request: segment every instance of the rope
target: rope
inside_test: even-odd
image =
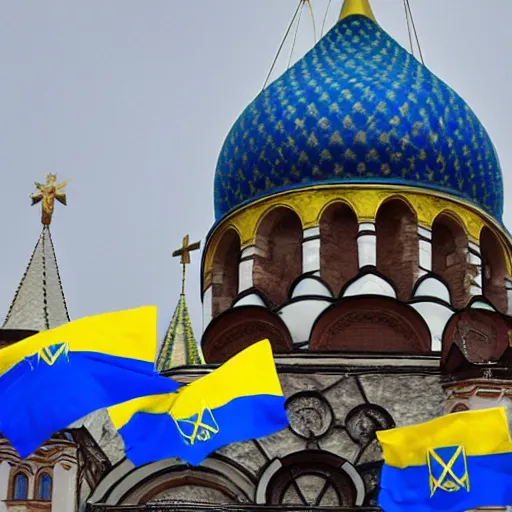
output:
[[[316,44],[317,40],[316,30],[316,26],[313,8],[312,9],[311,1],[309,0],[304,0],[304,3],[307,3],[310,13],[312,20],[313,30],[314,40],[314,44]]]
[[[265,88],[271,75],[281,51],[291,29],[299,11],[303,3],[303,0],[299,0],[299,2],[296,10],[281,42],[270,69],[263,86],[262,90]]]
[[[331,4],[332,0],[329,0],[324,17],[323,19],[321,31],[321,36],[319,37],[322,37],[324,33],[324,31],[326,20],[327,19]]]
[[[293,54],[295,47],[297,37],[301,20],[303,9],[301,9],[299,14],[298,19],[296,26],[293,40],[290,52],[289,59],[287,65],[287,70],[290,66]]]
[[[420,43],[419,40],[418,35],[415,24],[414,19],[410,5],[409,0],[404,0],[405,4],[406,4],[406,8],[408,11],[410,18],[414,34],[420,57],[421,62],[424,66],[424,61]]]
[[[414,57],[414,51],[412,35],[411,26],[409,17],[409,13],[406,0],[403,0],[407,27],[408,34],[410,47],[410,51]]]

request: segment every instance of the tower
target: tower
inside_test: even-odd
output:
[[[346,0],[338,22],[309,53],[264,90],[243,112],[226,137],[217,165],[214,184],[216,221],[207,237],[202,264],[204,327],[202,346],[207,363],[221,363],[258,339],[270,339],[288,400],[290,431],[260,442],[262,461],[255,473],[254,503],[271,505],[373,506],[375,502],[381,457],[375,430],[420,422],[445,413],[508,401],[508,349],[511,253],[510,238],[502,223],[503,185],[498,157],[489,135],[471,108],[456,92],[407,52],[377,23],[368,1]],[[242,464],[242,458],[232,448],[233,459]]]
[[[190,253],[200,249],[200,242],[189,244],[189,235],[186,235],[183,239],[181,248],[173,252],[173,257],[179,256],[182,267],[182,283],[180,296],[169,326],[167,330],[158,355],[156,363],[156,368],[159,373],[163,373],[177,367],[184,366],[192,366],[204,363],[204,358],[194,336],[192,324],[189,314],[185,294],[186,267],[190,262]]]
[[[269,338],[287,402],[290,427],[272,436],[225,447],[194,469],[176,459],[134,468],[122,463],[105,478],[91,499],[90,510],[98,503],[120,510],[127,504],[137,509],[180,510],[179,502],[187,502],[185,510],[203,510],[206,506],[250,510],[252,505],[308,510],[313,506],[375,508],[382,457],[375,434],[377,430],[413,424],[461,409],[507,403],[510,393],[511,238],[502,223],[503,185],[499,160],[490,137],[470,106],[451,88],[405,50],[378,23],[367,0],[345,0],[338,23],[305,56],[259,94],[235,122],[222,147],[215,172],[214,195],[216,220],[206,238],[202,261],[203,333],[201,343],[206,365],[170,370],[172,378],[201,376],[251,344]]]
[[[55,433],[52,438],[26,459],[21,459],[8,440],[0,436],[0,511],[11,510],[66,512],[77,509],[78,503],[86,498],[104,473],[110,469],[111,463],[86,428],[70,428],[62,432]],[[45,184],[36,183],[37,192],[31,195],[32,205],[42,203],[42,230],[27,267],[16,292],[0,332],[0,348],[20,341],[41,331],[54,328],[69,321],[68,313],[50,229],[56,199],[66,206],[65,182],[58,184],[56,175],[49,174]]]
[[[42,230],[27,267],[8,312],[2,330],[13,331],[12,336],[18,337],[15,332],[20,330],[20,336],[26,330],[34,332],[54,328],[69,321],[69,317],[57,263],[54,246],[51,236],[50,228],[56,200],[66,205],[66,195],[63,191],[68,182],[57,183],[57,176],[49,173],[45,184],[36,183],[37,192],[31,195],[32,205],[41,203],[41,215]]]

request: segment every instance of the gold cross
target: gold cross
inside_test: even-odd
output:
[[[182,287],[181,294],[184,295],[185,293],[185,285],[186,269],[186,265],[190,263],[190,252],[200,249],[200,242],[189,244],[189,235],[187,234],[183,239],[181,248],[173,252],[172,255],[174,257],[180,256],[180,262],[182,266]]]
[[[69,180],[63,182],[59,184],[57,182],[57,176],[54,174],[48,174],[46,178],[46,183],[42,184],[37,182],[34,183],[38,191],[30,195],[32,202],[32,206],[42,201],[42,224],[46,226],[50,225],[54,210],[55,200],[66,206],[67,202],[64,190],[69,181]]]

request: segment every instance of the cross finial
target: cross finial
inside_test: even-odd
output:
[[[182,266],[182,284],[181,295],[185,295],[185,285],[186,269],[186,265],[190,263],[190,252],[200,249],[200,242],[189,244],[189,235],[187,234],[183,239],[181,248],[173,252],[172,255],[174,257],[180,256],[180,262]]]
[[[66,206],[67,203],[64,189],[70,180],[57,184],[57,175],[53,174],[48,174],[46,178],[46,184],[35,182],[35,187],[37,188],[37,192],[31,194],[32,206],[42,201],[42,216],[41,220],[43,225],[48,226],[51,224],[52,217],[54,210],[55,200]]]

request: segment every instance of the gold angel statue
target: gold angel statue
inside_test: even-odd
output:
[[[63,191],[69,181],[69,180],[63,182],[59,184],[57,182],[57,175],[53,174],[48,174],[46,178],[46,183],[44,184],[34,182],[38,192],[31,194],[32,206],[42,201],[42,224],[47,226],[50,225],[54,210],[55,200],[59,201],[61,204],[66,205],[66,195]]]

